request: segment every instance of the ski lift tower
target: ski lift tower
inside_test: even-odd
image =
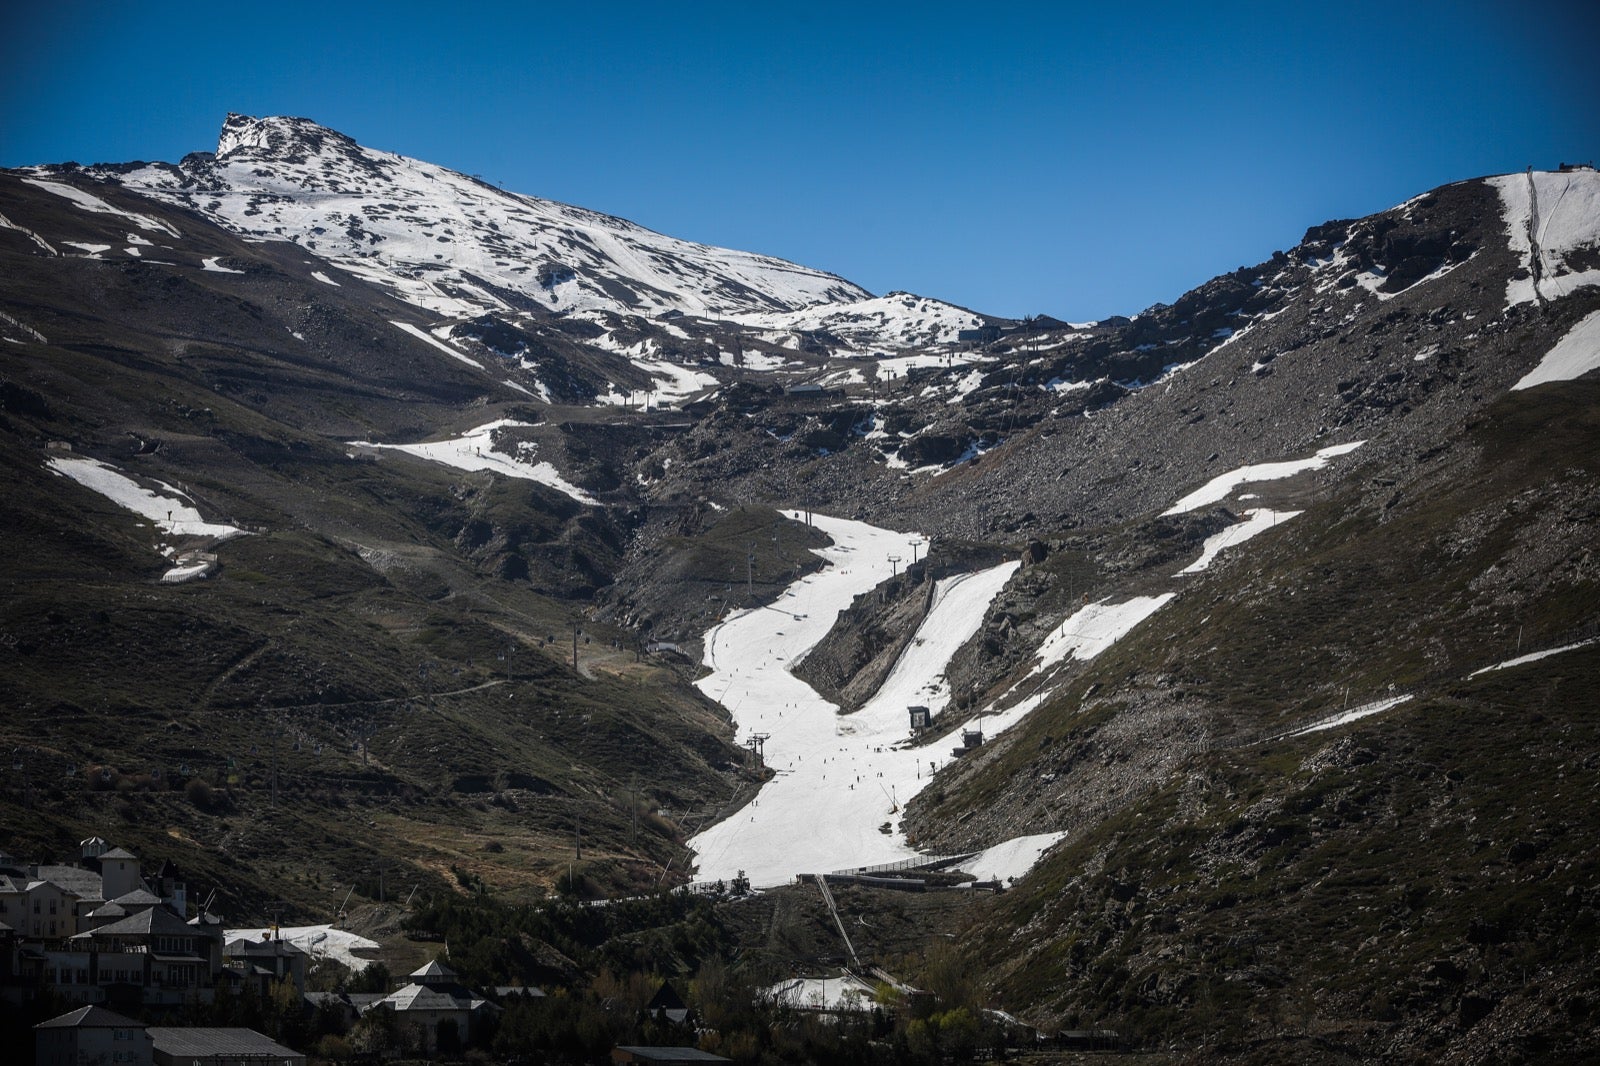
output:
[[[764,766],[764,742],[771,737],[769,733],[757,733],[750,736],[746,745],[754,756],[757,767]]]

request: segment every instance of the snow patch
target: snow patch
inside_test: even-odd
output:
[[[352,446],[380,448],[404,452],[431,461],[468,471],[488,471],[511,477],[538,482],[559,491],[584,504],[597,506],[599,501],[582,489],[565,480],[550,462],[531,462],[537,447],[531,442],[521,442],[514,457],[494,449],[494,433],[500,429],[527,428],[532,424],[509,419],[501,419],[477,427],[451,440],[410,444],[384,444],[362,441],[350,442]]]
[[[482,364],[433,336],[422,329],[412,324],[400,321],[391,321],[392,325],[443,352],[452,358],[481,370],[485,369]]]
[[[875,999],[875,990],[863,980],[848,974],[838,978],[798,978],[779,982],[764,989],[761,995],[770,1002],[793,1009],[825,1011],[865,1011],[871,1009]]]
[[[1288,737],[1297,737],[1334,728],[1382,712],[1409,701],[1413,697],[1407,694],[1368,703],[1307,727],[1290,733]]]
[[[1093,659],[1172,599],[1175,593],[1166,593],[1155,596],[1139,596],[1117,604],[1102,602],[1087,604],[1068,618],[1047,637],[1036,654],[1039,660],[1027,676],[1035,676],[1070,657],[1082,661]]]
[[[22,178],[23,182],[67,199],[80,209],[93,213],[110,215],[127,219],[140,229],[164,233],[181,240],[181,234],[169,224],[147,215],[131,212],[115,207],[104,200],[73,186],[37,178]]]
[[[1275,512],[1268,509],[1260,508],[1246,511],[1244,521],[1231,526],[1207,538],[1203,544],[1200,558],[1178,572],[1173,576],[1181,576],[1205,571],[1221,552],[1242,544],[1282,522],[1291,519],[1304,512],[1296,511]]]
[[[1556,655],[1600,643],[1600,638],[1596,638],[1527,654],[1477,670],[1468,675],[1470,679],[1491,672],[1515,667]]]
[[[954,868],[971,874],[981,880],[1012,881],[1022,878],[1033,868],[1044,853],[1066,836],[1067,832],[1054,832],[1019,837],[986,849]]]
[[[306,926],[276,929],[277,938],[295,945],[314,958],[325,957],[331,958],[358,972],[364,970],[373,960],[354,955],[355,950],[376,951],[382,947],[376,942],[330,925]],[[225,939],[230,944],[242,940],[262,943],[273,931],[268,928],[253,929],[230,929],[225,931]]]
[[[165,496],[146,488],[113,467],[98,460],[86,458],[51,458],[45,463],[52,470],[100,494],[119,506],[139,514],[167,533],[175,535],[209,537],[220,540],[242,535],[243,531],[231,525],[205,521],[196,508],[177,496]]]
[[[1600,311],[1595,311],[1579,321],[1544,357],[1536,368],[1512,386],[1513,391],[1525,389],[1551,382],[1573,380],[1600,367]]]
[[[1188,512],[1224,500],[1241,484],[1287,478],[1302,472],[1321,469],[1333,458],[1353,451],[1362,446],[1365,440],[1322,448],[1311,458],[1245,466],[1217,476],[1197,490],[1182,498],[1162,514],[1166,516]]]
[[[1600,268],[1574,269],[1567,267],[1568,256],[1600,246],[1600,173],[1586,168],[1565,172],[1536,171],[1490,177],[1487,182],[1499,192],[1510,249],[1520,256],[1526,277],[1507,282],[1506,306],[1565,296],[1578,287],[1600,285]],[[1538,247],[1539,281],[1534,280],[1534,240]],[[1530,242],[1530,221],[1537,226]]]
[[[817,552],[829,565],[791,585],[777,601],[765,607],[735,612],[705,635],[704,663],[710,671],[696,686],[730,710],[741,738],[766,733],[765,760],[776,773],[736,815],[691,837],[702,879],[728,879],[742,869],[757,887],[786,883],[797,874],[859,868],[917,857],[898,830],[901,806],[930,781],[935,769],[952,761],[947,748],[903,748],[910,735],[908,705],[922,704],[937,712],[950,698],[943,674],[952,655],[977,631],[988,605],[1018,567],[1016,562],[938,581],[930,610],[878,693],[855,713],[844,715],[789,671],[826,633],[855,596],[878,585],[928,544],[923,537],[817,515],[813,520],[835,543]]]

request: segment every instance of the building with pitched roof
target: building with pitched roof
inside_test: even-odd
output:
[[[82,1066],[101,1063],[119,1066],[153,1066],[152,1039],[143,1024],[99,1006],[87,1006],[35,1025],[35,1066]]]
[[[285,978],[290,979],[298,995],[305,996],[308,954],[296,944],[274,937],[258,941],[244,936],[231,940],[222,948],[222,958],[225,966],[240,973],[246,984],[264,996],[276,982]]]
[[[461,984],[457,973],[437,960],[411,973],[408,984],[373,1003],[367,1010],[383,1009],[392,1010],[404,1021],[419,1025],[425,1037],[425,1049],[439,1050],[442,1030],[447,1045],[452,1038],[462,1046],[468,1045],[482,1033],[489,1019],[501,1010],[498,1006]]]
[[[156,1005],[213,999],[215,987],[238,987],[240,981],[221,966],[221,926],[189,927],[183,920],[187,893],[176,867],[165,863],[157,880],[146,884],[134,854],[94,837],[80,843],[80,864],[21,864],[9,857],[0,858],[0,919],[12,932],[5,940],[5,973],[0,975],[0,996],[14,1003],[27,1002],[42,985],[69,1002]]]
[[[222,969],[221,933],[218,927],[191,925],[158,905],[69,937],[63,947],[44,949],[44,982],[63,996],[83,1002],[103,1002],[151,1005],[176,1005],[192,1001],[213,1002]]]

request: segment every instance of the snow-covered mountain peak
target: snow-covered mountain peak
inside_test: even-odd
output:
[[[871,295],[842,278],[771,257],[679,240],[609,215],[510,192],[444,167],[370,148],[306,118],[228,115],[214,156],[192,155],[176,168],[162,165],[117,174],[116,179],[139,191],[189,207],[244,235],[295,241],[310,252],[392,290],[398,297],[435,313],[463,317],[506,312],[597,310],[653,315],[672,310],[714,316],[763,311],[789,311],[824,303],[856,301]]]
[[[298,144],[317,149],[329,139],[336,139],[354,148],[355,141],[304,118],[278,117],[257,118],[236,113],[229,113],[221,131],[215,155],[219,159],[242,157],[247,153],[255,158],[283,157],[295,154],[291,149]]]
[[[821,331],[840,338],[848,348],[869,353],[875,349],[900,349],[939,346],[956,342],[961,331],[975,329],[984,323],[982,317],[961,307],[906,292],[895,292],[852,302],[821,305],[790,311],[746,313],[734,319],[747,327],[773,331]]]

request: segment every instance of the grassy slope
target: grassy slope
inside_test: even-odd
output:
[[[264,899],[288,899],[292,913],[326,916],[351,884],[452,882],[451,868],[517,892],[540,891],[565,870],[579,825],[592,886],[633,887],[684,866],[673,819],[717,806],[733,786],[726,722],[674,669],[611,646],[621,632],[586,620],[576,604],[618,560],[626,531],[613,519],[545,488],[396,457],[374,464],[348,461],[340,440],[380,433],[403,439],[436,424],[474,425],[495,416],[481,382],[390,326],[377,304],[311,280],[303,255],[289,245],[243,245],[213,228],[173,213],[184,238],[146,253],[175,264],[48,257],[16,230],[0,232],[6,309],[47,339],[0,346],[0,550],[7,558],[0,618],[0,746],[11,756],[0,789],[6,851],[22,856],[68,855],[78,839],[99,832],[151,858],[173,857],[199,886],[221,886],[230,917],[259,916]],[[132,474],[184,486],[209,517],[235,519],[262,531],[218,546],[223,571],[209,582],[164,587],[158,533],[132,514],[45,469],[44,441],[59,438]],[[5,214],[47,235],[121,244],[125,225],[7,179],[0,182]],[[220,276],[196,269],[211,254],[246,273]],[[581,675],[570,668],[572,624],[582,626]],[[270,806],[274,752],[281,795]],[[204,781],[212,795],[186,793],[189,781]]]
[[[1514,1057],[1556,1047],[1593,1054],[1596,877],[1600,653],[1593,648],[1469,680],[1470,671],[1513,655],[1519,628],[1525,648],[1546,647],[1592,630],[1600,587],[1595,568],[1600,385],[1580,382],[1504,397],[1440,459],[1397,486],[1354,481],[1271,540],[1222,565],[1086,670],[1059,699],[1027,720],[985,767],[948,792],[929,820],[988,804],[1021,806],[1042,769],[1057,771],[1062,795],[1092,784],[1099,765],[1139,758],[1116,728],[1158,707],[1207,739],[1143,778],[1099,819],[1089,818],[981,928],[982,958],[1005,1001],[1037,1003],[1041,1017],[1118,1025],[1147,1043],[1169,1039],[1274,1061],[1293,1053],[1283,1040],[1362,1060],[1382,1053]],[[1349,726],[1278,743],[1248,741],[1337,708],[1346,684],[1356,703],[1395,684],[1419,693],[1410,704]]]

